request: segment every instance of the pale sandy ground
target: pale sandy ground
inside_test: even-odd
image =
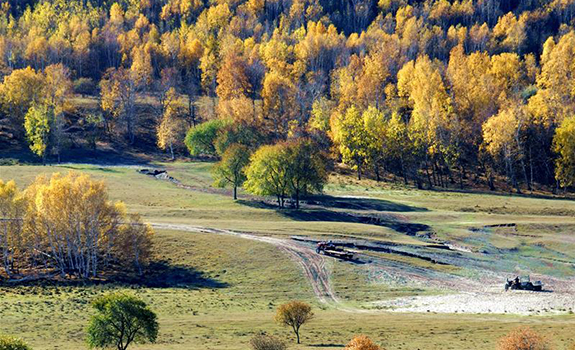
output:
[[[467,291],[431,296],[424,296],[404,297],[396,299],[374,302],[371,306],[377,309],[383,309],[393,312],[408,312],[425,313],[429,312],[440,313],[457,313],[480,314],[488,313],[529,315],[536,314],[565,314],[575,312],[575,292],[567,284],[553,283],[559,290],[538,292],[524,291],[503,291],[501,286],[492,286],[481,291]]]

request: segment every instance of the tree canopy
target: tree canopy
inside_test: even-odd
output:
[[[111,264],[123,272],[135,271],[141,275],[143,266],[147,264],[151,256],[153,230],[136,214],[128,215],[122,202],[110,202],[104,182],[93,179],[88,175],[71,172],[66,175],[54,174],[50,177],[40,176],[24,191],[20,192],[13,181],[5,182],[0,181],[0,214],[4,218],[0,222],[0,255],[2,271],[10,278],[14,279],[30,277],[71,276],[82,279],[97,277],[104,270],[113,271]]]
[[[95,300],[92,305],[96,313],[91,319],[88,329],[88,336],[87,340],[88,344],[91,348],[115,348],[118,350],[125,350],[132,344],[150,342],[155,342],[158,335],[159,327],[156,314],[148,307],[144,301],[132,295],[116,293],[111,293],[100,297]]]
[[[233,144],[228,147],[222,156],[221,161],[214,166],[213,170],[215,186],[224,187],[229,184],[233,187],[233,197],[235,201],[237,198],[237,188],[243,184],[246,178],[244,169],[249,164],[250,153],[248,147],[238,144]]]
[[[309,140],[301,139],[296,141],[290,141],[261,147],[250,157],[250,162],[245,171],[246,175],[245,189],[255,194],[276,196],[279,207],[284,207],[286,197],[292,196],[295,200],[296,208],[299,208],[300,195],[321,191],[327,179],[327,164],[315,145]]]
[[[301,326],[310,321],[314,316],[310,305],[300,301],[293,301],[288,303],[280,305],[277,310],[275,318],[277,322],[283,325],[291,327],[295,334],[297,339],[297,343],[300,344],[300,330]]]
[[[356,170],[359,176],[372,176],[379,180],[399,177],[420,187],[486,184],[520,188],[568,186],[572,183],[558,167],[559,151],[553,140],[563,120],[575,115],[574,73],[575,31],[572,20],[575,6],[568,1],[464,1],[358,0],[351,3],[316,0],[283,2],[243,0],[209,2],[172,0],[130,1],[39,0],[35,1],[7,1],[0,10],[0,143],[11,145],[24,144],[42,158],[59,157],[67,147],[100,147],[99,142],[147,150],[154,145],[174,158],[179,154],[219,158],[233,142],[253,148],[301,139],[313,139],[326,155]],[[53,121],[45,124],[46,116],[45,110],[53,110]],[[251,131],[229,133],[240,128]],[[252,147],[249,137],[257,135]],[[102,117],[94,124],[94,114]]]

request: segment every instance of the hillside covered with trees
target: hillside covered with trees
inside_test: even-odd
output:
[[[46,160],[61,159],[69,148],[92,149],[105,142],[134,147],[151,143],[173,156],[190,152],[193,156],[223,157],[231,169],[219,171],[224,183],[241,184],[238,164],[246,165],[245,154],[265,146],[258,154],[272,153],[274,145],[322,154],[308,157],[317,169],[328,158],[345,164],[362,176],[394,178],[421,187],[461,187],[481,185],[495,189],[496,179],[504,179],[517,190],[570,187],[575,180],[575,0],[464,0],[460,1],[362,0],[335,1],[323,0],[107,0],[33,1],[3,1],[0,16],[0,55],[1,87],[0,145],[5,155],[20,145]],[[319,168],[311,185],[324,181],[325,176]],[[252,163],[251,172],[264,171]]]

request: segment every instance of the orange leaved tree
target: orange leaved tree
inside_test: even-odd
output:
[[[498,350],[548,350],[552,349],[550,341],[546,338],[528,327],[521,327],[514,330],[499,340]]]
[[[358,335],[360,336],[356,336],[346,345],[345,350],[385,350],[376,344],[368,337],[364,335]]]

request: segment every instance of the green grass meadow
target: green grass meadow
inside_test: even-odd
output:
[[[407,314],[380,312],[348,312],[318,303],[310,285],[297,264],[274,246],[230,236],[163,230],[156,230],[155,242],[156,260],[166,265],[166,286],[148,285],[124,285],[115,283],[65,284],[43,284],[0,288],[0,332],[22,337],[36,349],[74,350],[85,348],[85,328],[91,315],[90,300],[110,290],[126,290],[143,298],[159,314],[160,336],[157,343],[137,346],[133,349],[249,349],[249,339],[260,331],[273,334],[287,341],[292,349],[342,349],[355,334],[366,334],[387,349],[433,350],[456,349],[494,349],[498,338],[519,325],[528,325],[553,339],[557,349],[567,349],[575,339],[575,316],[569,314],[558,316],[473,315],[449,314]],[[370,197],[388,214],[402,220],[429,225],[439,239],[450,241],[477,251],[484,249],[519,254],[535,258],[530,269],[565,277],[571,277],[575,272],[557,261],[575,261],[575,202],[563,199],[460,192],[424,191],[370,181],[359,181],[340,175],[331,178],[325,194],[335,197]],[[56,172],[81,171],[106,181],[111,199],[124,201],[130,211],[141,213],[147,222],[180,223],[287,237],[294,235],[335,237],[340,236],[367,237],[387,242],[417,245],[425,244],[420,239],[400,233],[388,227],[346,222],[305,219],[271,207],[259,207],[242,192],[240,201],[234,202],[227,191],[211,188],[210,163],[178,163],[158,164],[191,189],[180,188],[173,184],[137,173],[136,168],[102,167],[87,165],[37,166],[0,166],[0,180],[14,179],[22,189],[38,175]],[[357,306],[379,299],[429,293],[424,290],[385,286],[370,279],[367,267],[329,259],[328,266],[337,295],[346,305]],[[302,345],[297,346],[290,330],[273,323],[274,310],[279,304],[294,299],[303,300],[313,305],[316,318],[302,328]],[[503,223],[516,223],[516,230],[473,231],[469,229]],[[389,255],[388,259],[404,259],[404,263],[421,265],[425,263]],[[346,212],[350,208],[334,208],[335,212]],[[436,266],[418,266],[441,269]]]

